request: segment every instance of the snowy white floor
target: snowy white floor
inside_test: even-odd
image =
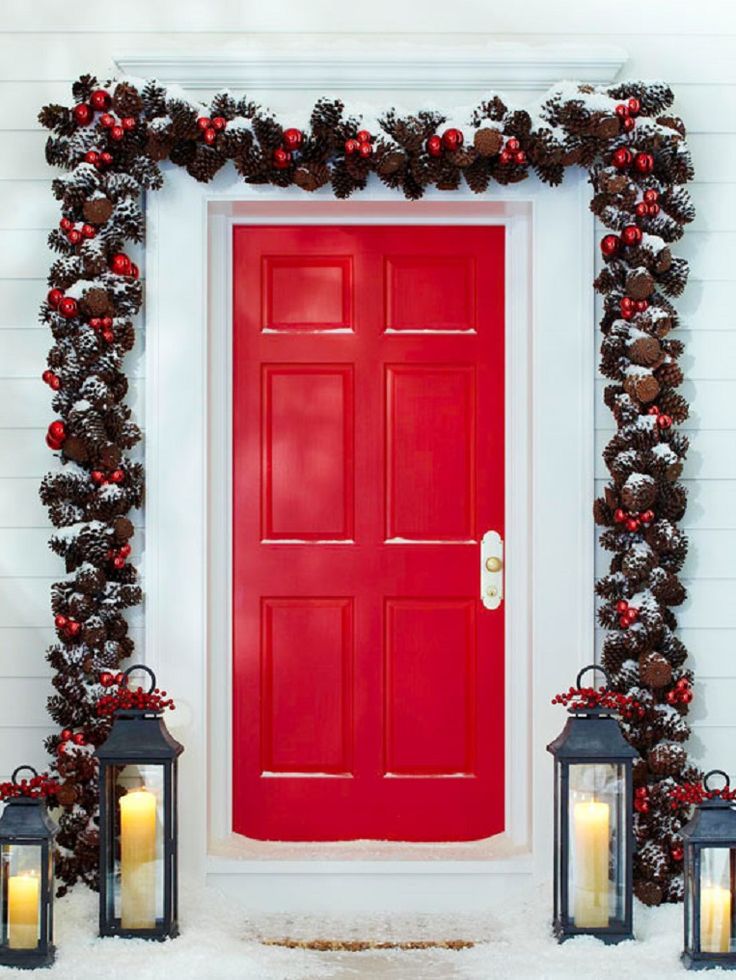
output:
[[[639,980],[686,976],[679,963],[682,908],[678,906],[651,910],[636,904],[635,917],[638,940],[609,948],[592,939],[583,938],[558,946],[549,934],[547,900],[507,909],[502,917],[432,917],[351,920],[273,916],[254,922],[215,892],[183,896],[182,936],[166,944],[96,938],[97,897],[83,889],[57,903],[57,963],[39,976],[69,980],[124,980],[230,980],[310,980],[317,977],[338,980],[524,980],[528,978],[604,978],[635,977]],[[462,951],[441,950],[324,953],[265,946],[258,939],[290,936],[291,938],[370,939],[474,939],[479,945]],[[0,969],[0,976],[20,976],[19,972]]]

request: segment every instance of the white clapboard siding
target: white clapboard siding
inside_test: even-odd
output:
[[[49,184],[56,173],[44,162],[45,133],[36,121],[39,107],[46,102],[67,102],[70,81],[86,70],[109,77],[116,54],[200,50],[246,54],[259,46],[264,31],[294,52],[318,44],[355,54],[376,45],[376,34],[417,31],[416,6],[383,0],[342,9],[337,35],[332,0],[237,6],[226,0],[184,5],[177,0],[129,0],[125,6],[91,6],[78,1],[37,0],[33,5],[5,4],[0,29],[0,95],[4,109],[0,127],[0,577],[0,779],[20,760],[43,763],[42,737],[51,727],[44,708],[49,672],[43,653],[52,636],[48,586],[63,573],[63,563],[47,550],[48,518],[37,497],[38,480],[58,463],[43,441],[51,416],[51,393],[38,381],[51,340],[49,331],[38,322],[38,308],[45,294],[49,257],[45,238],[60,216]],[[681,363],[689,379],[682,390],[692,401],[691,450],[684,474],[690,502],[684,524],[692,538],[686,571],[689,600],[677,613],[698,674],[693,749],[697,761],[715,763],[731,754],[736,730],[729,707],[736,694],[736,573],[729,562],[736,542],[736,424],[732,421],[736,379],[736,324],[733,301],[736,271],[736,61],[733,57],[734,13],[720,0],[671,5],[665,17],[657,5],[620,0],[613,18],[608,8],[582,0],[526,0],[521,4],[494,7],[490,25],[486,6],[467,0],[448,5],[431,0],[425,6],[422,26],[432,34],[412,36],[414,47],[477,45],[479,35],[494,30],[493,40],[534,43],[617,43],[629,52],[626,77],[666,78],[676,91],[675,109],[686,121],[697,174],[691,190],[699,215],[675,251],[691,260],[691,280],[685,295],[677,300],[687,351]],[[411,106],[476,104],[485,93],[460,92],[434,99],[431,92],[384,93],[382,100]],[[125,363],[133,379],[129,400],[142,424],[142,339]],[[318,93],[305,92],[300,98],[262,88],[248,93],[279,111],[290,101],[307,106]],[[612,432],[610,413],[600,402],[602,379],[597,380],[596,446],[599,453]],[[140,608],[131,612],[134,637],[140,641],[144,615]],[[602,490],[607,474],[599,456],[596,462],[597,489]],[[143,536],[136,535],[136,554],[143,548]],[[605,568],[606,556],[598,554],[597,568]],[[313,32],[311,39],[298,38],[298,31]],[[142,446],[131,455],[141,460]]]

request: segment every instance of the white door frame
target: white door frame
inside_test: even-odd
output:
[[[226,174],[203,187],[182,171],[167,166],[165,187],[149,198],[146,267],[146,404],[147,526],[144,583],[146,590],[146,659],[177,700],[176,733],[186,746],[181,779],[181,861],[183,874],[218,883],[255,910],[359,909],[436,911],[486,907],[550,874],[552,766],[543,748],[564,722],[549,700],[593,654],[593,529],[590,515],[594,472],[593,410],[594,376],[593,225],[584,173],[569,176],[563,187],[547,188],[534,179],[480,198],[467,191],[431,192],[423,202],[406,203],[374,181],[356,202],[335,202],[327,191],[308,196],[296,188],[251,187]],[[227,812],[229,615],[228,611],[229,505],[229,229],[233,221],[503,222],[508,227],[506,412],[507,660],[507,835],[471,845],[310,845],[247,843],[228,834]]]

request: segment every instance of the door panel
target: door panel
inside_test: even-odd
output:
[[[485,837],[502,831],[504,810],[503,607],[491,612],[481,606],[478,565],[481,535],[491,528],[503,533],[504,229],[495,227],[239,226],[234,231],[233,604],[233,825],[236,832],[256,838],[282,840],[356,839],[461,840]]]

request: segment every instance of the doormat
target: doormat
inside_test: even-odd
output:
[[[475,947],[475,941],[459,939],[447,940],[387,941],[337,940],[321,939],[307,940],[286,938],[261,939],[262,945],[283,947],[293,949],[305,949],[319,951],[361,952],[371,950],[420,950],[436,948],[457,950]]]

